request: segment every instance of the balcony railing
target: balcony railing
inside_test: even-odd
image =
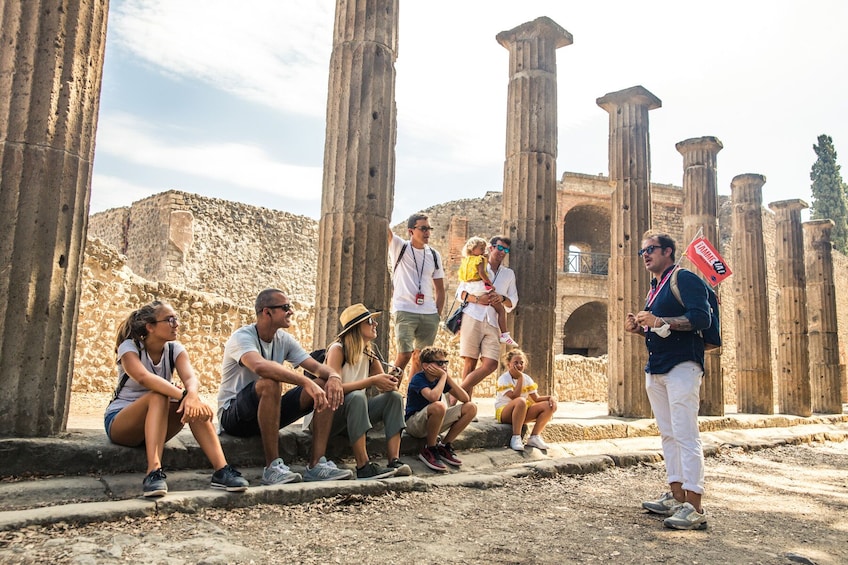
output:
[[[608,275],[608,263],[610,256],[609,254],[584,252],[570,252],[567,257],[565,272],[572,274]]]

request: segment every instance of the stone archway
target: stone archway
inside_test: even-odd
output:
[[[571,314],[563,325],[562,353],[569,354],[576,354],[591,357],[601,356],[607,353],[607,304],[597,301],[593,301],[582,305]]]
[[[563,223],[563,253],[564,260],[563,271],[571,273],[606,275],[610,248],[610,210],[599,206],[583,204],[572,207],[565,215]]]

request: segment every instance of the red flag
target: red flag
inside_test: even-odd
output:
[[[689,259],[701,272],[712,286],[716,286],[721,282],[732,274],[732,272],[719,252],[712,246],[708,240],[703,237],[698,237],[689,245],[686,251],[686,255]]]

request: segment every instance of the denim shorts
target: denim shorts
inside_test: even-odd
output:
[[[259,398],[255,391],[255,380],[244,387],[223,411],[221,417],[221,427],[228,434],[240,437],[247,437],[260,435],[260,429],[257,416],[258,416]],[[286,392],[280,399],[280,417],[279,428],[281,429],[296,421],[312,411],[312,405],[302,410],[299,402],[304,388],[299,386]]]
[[[111,427],[114,419],[121,410],[122,409],[118,409],[106,413],[104,416],[104,425],[107,437],[111,440]]]

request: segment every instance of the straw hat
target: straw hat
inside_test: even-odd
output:
[[[342,328],[337,337],[340,337],[366,319],[373,318],[380,315],[380,311],[371,313],[361,302],[347,307],[340,315],[340,321]]]

